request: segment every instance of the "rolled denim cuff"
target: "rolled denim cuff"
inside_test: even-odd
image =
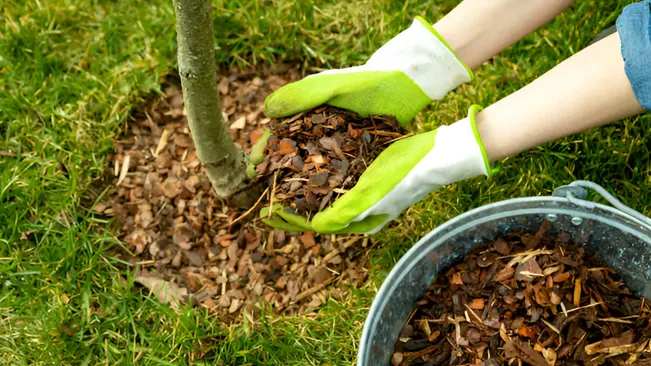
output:
[[[621,51],[625,64],[625,71],[636,97],[640,104],[647,110],[651,110],[651,0],[647,0],[626,6],[621,14],[618,18],[616,24],[621,42]]]

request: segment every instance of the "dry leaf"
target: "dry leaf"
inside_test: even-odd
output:
[[[156,277],[149,276],[144,273],[135,277],[135,281],[141,284],[150,290],[154,294],[155,294],[159,302],[167,304],[173,307],[177,307],[188,297],[188,292],[186,288],[182,288],[175,284]]]

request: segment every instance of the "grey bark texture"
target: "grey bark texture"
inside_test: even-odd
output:
[[[174,0],[178,49],[178,63],[188,123],[196,148],[198,156],[204,167],[207,175],[218,196],[228,198],[235,192],[244,188],[247,183],[246,168],[247,164],[245,156],[232,140],[222,115],[217,86],[212,20],[211,15],[211,0]]]

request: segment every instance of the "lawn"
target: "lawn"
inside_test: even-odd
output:
[[[635,209],[651,215],[651,119],[648,114],[550,143],[501,162],[502,171],[490,180],[475,179],[446,187],[409,209],[396,223],[376,236],[380,244],[372,255],[372,279],[346,302],[330,301],[317,315],[306,318],[269,316],[254,323],[224,328],[218,319],[204,311],[187,308],[177,313],[132,288],[135,269],[110,256],[110,249],[118,244],[106,221],[95,218],[88,210],[91,185],[100,176],[113,141],[125,127],[131,110],[160,90],[160,83],[175,67],[174,12],[170,0],[30,0],[20,1],[0,0],[0,172],[0,357],[4,364],[26,365],[75,364],[93,365],[168,364],[244,365],[265,364],[302,365],[348,365],[354,362],[365,315],[382,280],[404,252],[428,231],[455,216],[481,205],[515,197],[547,195],[556,187],[583,178],[602,184]],[[360,63],[419,14],[433,23],[455,5],[457,0],[424,1],[370,0],[351,1],[213,0],[217,55],[220,69],[286,61],[302,64],[309,71]],[[475,82],[464,86],[424,111],[418,120],[428,127],[451,123],[463,117],[472,102],[486,106],[515,91],[587,45],[600,30],[613,23],[627,1],[584,1],[477,69]],[[202,360],[194,360],[205,350],[211,351]]]

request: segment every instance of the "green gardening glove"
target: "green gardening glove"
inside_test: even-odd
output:
[[[482,107],[471,106],[468,117],[448,126],[442,126],[435,130],[400,140],[392,144],[378,156],[362,175],[354,187],[323,211],[315,215],[311,223],[313,231],[324,233],[375,233],[413,204],[421,200],[428,194],[445,185],[480,175],[490,176],[495,172],[491,168],[477,130],[474,116]]]
[[[268,116],[276,118],[288,116],[326,104],[350,110],[362,116],[373,115],[394,115],[404,128],[415,115],[432,101],[440,99],[459,85],[473,79],[473,75],[469,68],[463,64],[447,44],[430,25],[418,16],[411,27],[399,34],[374,53],[365,65],[343,69],[326,71],[285,86],[272,94],[265,100],[265,109]],[[265,223],[273,227],[287,231],[358,232],[367,232],[369,227],[380,227],[385,224],[384,220],[374,215],[356,221],[333,223],[333,217],[339,210],[329,208],[315,216],[312,222],[297,214],[290,208],[275,204],[271,207],[271,215],[268,207],[261,211],[260,216]],[[362,178],[393,167],[382,167],[374,162]],[[347,202],[352,196],[355,201],[356,194],[363,178],[358,185],[341,198]],[[383,154],[377,159],[391,161],[391,154]],[[332,207],[341,207],[336,201]],[[399,158],[394,164],[401,163]]]
[[[441,186],[480,175],[490,176],[495,172],[490,166],[476,127],[475,115],[481,108],[477,106],[471,106],[468,117],[448,126],[442,126],[436,130],[403,139],[392,144],[378,156],[362,175],[355,186],[322,212],[316,214],[311,222],[287,208],[279,205],[272,205],[272,216],[267,209],[262,216],[264,222],[273,227],[287,231],[313,231],[321,233],[375,233],[396,217],[407,208]]]
[[[260,212],[260,217],[264,223],[271,227],[288,232],[295,232],[314,231],[309,221],[304,216],[297,214],[289,207],[284,206],[280,204],[275,203],[271,206],[262,208]]]
[[[447,93],[463,83],[471,81],[473,77],[471,70],[465,66],[432,26],[420,17],[416,17],[412,25],[395,37],[374,53],[364,65],[342,69],[324,71],[287,85],[272,93],[265,101],[265,111],[270,117],[279,118],[288,116],[326,104],[354,111],[361,116],[376,115],[388,115],[396,117],[404,128],[417,113],[434,100],[442,99]]]
[[[247,175],[250,180],[256,178],[257,174],[255,167],[259,164],[263,162],[265,158],[264,151],[267,145],[268,139],[271,135],[271,129],[267,127],[257,142],[253,146],[249,155],[249,163],[247,167]]]

